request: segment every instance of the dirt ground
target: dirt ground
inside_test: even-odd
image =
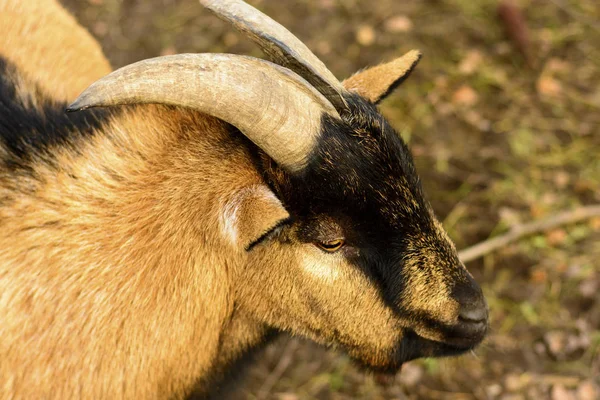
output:
[[[305,41],[340,79],[365,66],[391,59],[415,47],[425,54],[417,70],[381,108],[410,145],[430,200],[459,249],[505,232],[519,224],[552,216],[563,210],[600,203],[600,7],[597,0],[514,0],[522,12],[526,31],[514,12],[503,20],[498,13],[498,0],[249,0]],[[517,399],[600,400],[600,217],[535,234],[467,264],[484,289],[491,310],[491,335],[479,349],[460,358],[420,360],[406,364],[393,383],[379,383],[374,377],[356,369],[345,354],[286,336],[260,354],[230,395],[232,399]],[[115,68],[151,56],[188,52],[229,52],[261,56],[255,47],[206,11],[194,0],[66,0],[62,1],[99,40]]]

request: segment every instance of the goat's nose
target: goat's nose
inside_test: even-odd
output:
[[[464,323],[478,323],[487,324],[488,314],[488,307],[480,287],[475,282],[472,278],[469,277],[468,282],[465,282],[454,287],[452,295],[459,305],[458,316],[459,322]]]
[[[477,296],[476,298],[465,304],[461,304],[459,312],[459,319],[461,322],[480,323],[486,322],[488,317],[488,308],[483,296]]]
[[[488,307],[480,287],[469,275],[467,280],[461,282],[454,287],[452,291],[452,296],[459,306],[457,319],[453,329],[451,340],[455,344],[466,348],[470,348],[482,341],[486,334],[488,329]]]

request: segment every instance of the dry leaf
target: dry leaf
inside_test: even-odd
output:
[[[551,399],[554,400],[576,400],[576,399],[573,393],[566,389],[563,385],[559,384],[554,386],[553,387],[551,393]]]
[[[527,374],[521,374],[511,373],[506,376],[504,383],[505,388],[509,391],[512,392],[520,391],[531,382],[531,376]]]
[[[445,76],[439,76],[434,78],[434,84],[436,89],[439,90],[445,90],[448,86],[448,78]]]
[[[223,38],[223,42],[227,47],[231,47],[235,45],[239,42],[239,36],[236,34],[232,32],[226,32]]]
[[[567,338],[566,333],[562,331],[549,331],[544,336],[544,340],[550,353],[556,357],[560,356],[564,349],[566,344]]]
[[[595,297],[598,292],[600,288],[597,280],[589,279],[585,280],[583,280],[579,285],[579,290],[582,296],[590,299]]]
[[[467,122],[478,129],[482,131],[489,131],[491,128],[491,122],[483,117],[480,113],[474,110],[470,110],[465,113],[464,117]]]
[[[475,105],[478,101],[479,96],[469,85],[464,85],[454,92],[452,99],[453,103],[458,104],[464,106],[471,106]]]
[[[595,231],[600,231],[600,217],[595,217],[590,220],[590,227]]]
[[[398,15],[388,19],[384,24],[385,30],[392,33],[399,33],[408,32],[413,29],[413,24],[411,20],[407,16],[403,15]]]
[[[558,97],[562,92],[562,86],[560,82],[552,76],[546,75],[542,75],[537,81],[536,85],[538,93],[543,96],[552,97]]]
[[[470,75],[474,73],[481,65],[483,61],[483,55],[480,51],[476,50],[470,50],[460,63],[458,67],[459,72],[465,75]]]
[[[372,45],[375,41],[375,32],[372,26],[366,25],[361,25],[358,29],[356,33],[356,39],[360,44],[364,46],[368,46]]]
[[[568,268],[569,270],[569,265],[566,263],[562,262],[555,265],[554,268],[557,272],[562,273],[560,274],[567,272]]]
[[[557,171],[554,175],[554,183],[556,184],[557,188],[562,189],[566,188],[570,181],[570,177],[569,174],[565,171],[560,170],[562,171]]]
[[[547,214],[548,210],[544,205],[537,203],[535,203],[530,205],[530,213],[533,218],[540,218]]]
[[[333,0],[321,0],[319,1],[319,5],[322,9],[329,10],[334,9],[335,7],[335,1]]]
[[[413,363],[408,363],[403,366],[401,374],[399,376],[399,381],[404,385],[408,387],[412,387],[417,385],[421,380],[424,374],[423,368],[420,366]]]
[[[546,282],[548,278],[548,276],[546,270],[542,268],[535,268],[531,273],[530,280],[534,283],[541,284]]]
[[[501,394],[502,392],[502,386],[496,383],[485,387],[485,393],[491,398],[495,398]]]
[[[108,25],[106,22],[102,21],[98,21],[92,25],[92,29],[93,33],[97,36],[105,36],[108,32]]]
[[[522,221],[518,211],[509,207],[500,207],[499,212],[499,216],[502,222],[507,225],[510,226],[518,225],[522,223]]]
[[[577,400],[597,400],[600,396],[600,392],[597,387],[593,382],[589,381],[583,381],[579,386],[577,390]]]
[[[567,237],[567,232],[563,229],[559,228],[548,231],[546,234],[546,238],[549,244],[554,246],[559,245],[564,243]]]
[[[546,64],[545,68],[549,73],[567,74],[572,70],[571,65],[567,62],[563,60],[556,58],[551,58]]]
[[[299,398],[299,396],[293,393],[281,393],[277,394],[277,399],[280,400],[298,400]]]
[[[331,53],[332,49],[331,44],[330,42],[326,40],[321,40],[323,41],[318,42],[316,46],[316,50],[318,51],[320,55],[326,55]]]

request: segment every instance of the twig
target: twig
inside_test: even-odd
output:
[[[489,239],[460,251],[459,258],[465,263],[481,257],[523,237],[539,232],[549,230],[562,225],[573,223],[590,218],[600,216],[600,205],[579,207],[574,210],[559,213],[548,218],[521,225],[516,225],[508,232],[502,235]]]
[[[262,400],[266,398],[274,386],[288,368],[293,359],[294,354],[299,345],[299,340],[292,338],[291,339],[282,352],[282,355],[278,363],[263,383],[258,392],[256,398],[258,400]]]

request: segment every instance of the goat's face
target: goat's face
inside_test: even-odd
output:
[[[251,261],[243,272],[241,294],[243,305],[269,324],[283,330],[306,335],[320,342],[340,344],[354,357],[369,367],[382,370],[395,370],[405,361],[419,357],[457,354],[475,347],[483,338],[487,329],[487,309],[481,290],[459,260],[454,246],[435,217],[425,198],[408,149],[372,104],[357,97],[348,99],[351,111],[342,122],[330,120],[324,123],[323,139],[303,174],[289,174],[265,160],[271,185],[292,217],[249,249]]]

